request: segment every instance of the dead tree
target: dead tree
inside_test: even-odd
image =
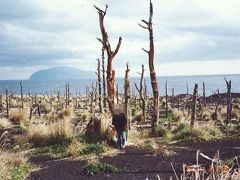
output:
[[[9,105],[8,92],[8,88],[6,86],[6,92],[5,90],[6,96],[6,109],[7,115],[6,115],[8,119],[9,117]]]
[[[102,112],[102,91],[101,76],[101,70],[100,69],[101,63],[99,59],[97,59],[98,63],[98,66],[96,74],[97,74],[98,78],[98,92],[99,98],[98,96],[99,102],[98,101],[99,104],[99,110],[101,114]]]
[[[168,83],[166,79],[165,88],[165,92],[166,106],[165,104],[166,110],[166,118],[168,118]]]
[[[186,90],[187,90],[186,94],[188,95],[189,94],[189,90],[188,83],[186,85]]]
[[[203,106],[206,107],[206,100],[205,87],[205,83],[203,81]]]
[[[66,105],[66,108],[68,108],[70,104],[70,85],[68,82],[66,85],[65,93],[66,99],[66,103],[65,101]]]
[[[67,109],[68,105],[68,84],[66,84],[65,87],[65,97],[66,99],[65,98],[66,107]]]
[[[193,128],[194,127],[194,123],[196,119],[196,106],[197,102],[198,88],[198,84],[195,84],[193,95],[192,106],[192,111],[191,118],[190,127]]]
[[[23,87],[22,82],[21,80],[20,84],[21,98],[21,108],[23,109],[24,108],[23,97]]]
[[[147,29],[149,32],[149,42],[150,50],[147,50],[143,49],[148,55],[149,63],[149,67],[151,83],[153,95],[153,108],[154,114],[152,123],[152,127],[158,124],[158,96],[159,96],[157,79],[155,70],[154,65],[154,49],[153,32],[152,20],[153,12],[153,6],[151,0],[150,1],[150,10],[149,19],[148,21],[144,20],[141,21],[145,24],[143,25],[140,24],[138,25],[144,29]]]
[[[106,4],[106,7],[104,11],[97,7],[98,6],[93,6],[96,8],[99,15],[99,20],[100,28],[102,36],[102,39],[98,38],[98,39],[102,44],[107,53],[108,58],[107,65],[107,86],[108,98],[109,109],[112,115],[113,115],[113,105],[115,97],[115,87],[114,89],[115,83],[115,71],[114,71],[112,66],[112,62],[114,58],[118,52],[121,45],[122,38],[120,36],[119,38],[117,46],[115,49],[116,50],[112,50],[109,40],[109,38],[104,26],[104,18],[106,14],[108,6]]]
[[[3,98],[1,93],[0,95],[0,106],[1,114],[3,111]]]
[[[124,106],[124,112],[127,117],[128,114],[128,102],[130,98],[130,87],[129,76],[129,72],[130,70],[128,64],[126,64],[126,68],[124,82],[124,95],[125,99]],[[130,129],[130,120],[128,120],[128,126]]]
[[[227,114],[226,125],[229,125],[227,124],[231,121],[232,113],[232,105],[231,90],[231,80],[229,81],[227,81],[226,77],[225,80],[227,87]]]
[[[118,84],[116,84],[116,94],[117,104],[119,104],[119,91]]]
[[[107,104],[106,106],[107,101],[106,88],[106,81],[105,72],[106,74],[105,67],[105,60],[104,51],[104,47],[102,47],[102,57],[101,55],[102,61],[102,78],[103,92],[103,107],[106,111]]]
[[[146,114],[146,108],[145,110],[146,104],[143,91],[143,84],[144,70],[145,72],[144,67],[144,65],[142,65],[142,72],[137,74],[140,74],[141,77],[139,85],[139,88],[138,88],[136,83],[135,82],[135,86],[139,94],[141,101],[141,106],[143,115],[143,119],[145,120]]]

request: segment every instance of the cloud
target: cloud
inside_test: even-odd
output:
[[[101,37],[98,21],[98,15],[92,4],[95,4],[103,8],[107,3],[109,6],[105,20],[106,26],[113,49],[116,46],[119,36],[123,37],[122,45],[119,52],[112,65],[117,69],[117,76],[123,76],[125,68],[125,63],[129,62],[131,66],[132,72],[137,72],[143,63],[147,67],[147,57],[146,53],[142,51],[142,48],[148,49],[149,44],[148,39],[148,32],[137,25],[143,19],[148,19],[149,8],[149,4],[148,0],[116,1],[104,0],[100,2],[96,0],[87,1],[71,0],[40,0],[20,0],[16,1],[12,0],[0,1],[0,68],[5,71],[22,67],[36,70],[46,67],[65,65],[78,67],[90,70],[96,70],[96,58],[100,57],[101,49],[101,44],[97,42],[96,37]],[[240,53],[240,2],[237,0],[210,0],[206,1],[184,0],[181,1],[177,0],[153,0],[154,8],[154,14],[153,18],[154,26],[155,54],[155,61],[156,67],[166,67],[166,69],[171,69],[172,65],[180,63],[216,62],[216,64],[225,65],[226,62],[240,62]],[[232,73],[236,72],[233,67],[229,67],[226,72],[222,67],[213,73],[227,72]],[[168,73],[163,70],[158,73],[173,74],[172,70],[168,70]],[[26,71],[25,75],[20,76],[27,78],[30,71]],[[199,63],[200,68],[204,68],[205,63]],[[186,72],[192,72],[185,67],[183,74]]]

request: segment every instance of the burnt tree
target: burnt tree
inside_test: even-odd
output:
[[[99,98],[98,96],[99,102],[98,101],[99,104],[99,110],[102,114],[102,91],[101,76],[101,70],[100,69],[101,63],[99,59],[97,59],[98,63],[98,66],[96,74],[97,74],[98,80],[98,92]]]
[[[106,106],[107,102],[107,98],[106,95],[107,97],[106,92],[106,80],[105,73],[106,75],[105,66],[105,62],[104,49],[104,45],[102,48],[102,56],[101,54],[102,62],[102,78],[103,92],[103,108],[106,109],[107,105]]]
[[[143,25],[140,24],[138,25],[144,29],[147,29],[149,32],[149,42],[150,50],[145,50],[143,47],[143,49],[148,55],[149,63],[149,67],[151,83],[153,95],[153,108],[154,114],[152,123],[152,127],[158,124],[158,96],[159,96],[157,79],[155,70],[154,65],[154,49],[153,32],[153,26],[152,22],[153,10],[153,6],[151,0],[150,1],[150,9],[149,19],[148,21],[144,20],[141,21],[145,24]]]
[[[22,81],[21,80],[20,85],[21,99],[21,108],[23,109],[24,108],[23,95],[23,88]]]
[[[145,111],[146,104],[145,97],[144,99],[143,85],[144,69],[144,65],[142,65],[142,72],[137,74],[140,74],[141,77],[139,85],[139,89],[136,83],[135,82],[135,86],[139,94],[141,101],[141,106],[144,120],[145,120],[146,114],[146,109]]]
[[[192,104],[192,111],[191,118],[190,127],[193,128],[194,127],[194,123],[196,119],[196,106],[197,102],[198,90],[198,84],[195,84],[193,95]]]
[[[6,115],[8,119],[9,117],[9,100],[8,93],[8,89],[6,86],[6,92],[5,90],[6,98],[6,109],[7,115]]]
[[[167,119],[168,117],[168,83],[166,79],[165,88],[165,95],[166,103],[165,107],[166,109],[166,114],[165,115]]]
[[[112,62],[114,58],[118,52],[121,45],[122,39],[120,36],[118,42],[116,49],[115,47],[115,50],[112,50],[109,40],[109,38],[104,26],[104,20],[107,10],[108,7],[107,4],[104,11],[94,5],[99,15],[99,22],[102,38],[102,39],[97,38],[102,44],[104,48],[107,53],[107,88],[108,98],[107,98],[109,106],[109,109],[112,115],[113,115],[113,105],[115,97],[115,71],[114,71],[112,66]]]
[[[205,87],[205,83],[203,81],[203,106],[206,107],[206,100]]]
[[[226,77],[225,80],[227,88],[227,114],[226,125],[229,125],[227,124],[231,121],[232,113],[232,104],[231,89],[231,80],[229,81],[227,81]]]
[[[126,68],[124,82],[124,95],[125,99],[124,106],[124,112],[127,117],[128,114],[128,104],[130,97],[130,87],[129,76],[129,72],[130,70],[128,64],[126,64]],[[128,120],[128,126],[130,129],[130,120]]]

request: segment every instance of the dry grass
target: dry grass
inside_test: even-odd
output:
[[[4,152],[0,153],[0,179],[12,179],[13,173],[12,175],[13,168],[26,165],[28,160],[24,155],[20,153],[7,152]],[[25,178],[27,174],[23,177]]]
[[[34,144],[36,146],[43,146],[55,144],[59,144],[67,140],[72,137],[72,131],[71,127],[70,120],[69,118],[64,118],[66,119],[59,120],[56,122],[55,122],[48,124],[44,123],[36,124],[31,124],[28,129],[27,134],[27,136],[30,142]]]
[[[12,127],[12,123],[10,122],[11,121],[6,118],[1,118],[0,121],[0,128],[6,129],[7,128],[11,128]]]
[[[235,168],[235,169],[231,166],[225,163],[219,157],[219,152],[217,157],[211,158],[207,156],[199,151],[197,151],[196,160],[196,164],[192,164],[188,163],[188,164],[183,163],[183,173],[182,173],[180,178],[177,176],[176,172],[172,163],[171,163],[176,179],[181,179],[196,180],[206,180],[204,179],[211,180],[230,180],[228,179],[236,180],[240,179],[240,172],[239,168]],[[198,162],[199,156],[201,156],[206,159],[209,160],[209,166],[207,167],[203,166]],[[236,162],[235,164],[239,166],[237,157],[236,157],[234,158],[233,158],[232,162]]]
[[[9,118],[11,122],[19,124],[24,124],[25,120],[26,122],[27,116],[27,115],[25,111],[24,110],[14,109],[15,110],[11,110],[9,114]]]

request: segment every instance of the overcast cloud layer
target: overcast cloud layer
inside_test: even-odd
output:
[[[147,55],[142,51],[142,47],[148,49],[148,32],[137,25],[143,19],[148,19],[149,5],[149,0],[104,0],[100,1],[86,0],[0,0],[0,79],[17,79],[28,78],[32,72],[49,67],[66,65],[76,67],[87,70],[95,70],[97,65],[96,60],[99,56],[101,52],[101,44],[97,42],[96,37],[101,37],[99,29],[98,19],[98,15],[92,4],[95,4],[103,9],[106,3],[109,7],[105,20],[106,28],[109,34],[112,46],[115,47],[119,36],[123,37],[122,46],[113,63],[116,70],[116,76],[123,76],[126,62],[129,62],[131,70],[131,76],[137,76],[137,71],[140,71],[141,63],[147,65]],[[240,0],[205,0],[201,1],[191,0],[153,0],[154,10],[153,20],[154,24],[155,52],[155,62],[158,75],[195,74],[210,74],[239,73],[240,61]]]

